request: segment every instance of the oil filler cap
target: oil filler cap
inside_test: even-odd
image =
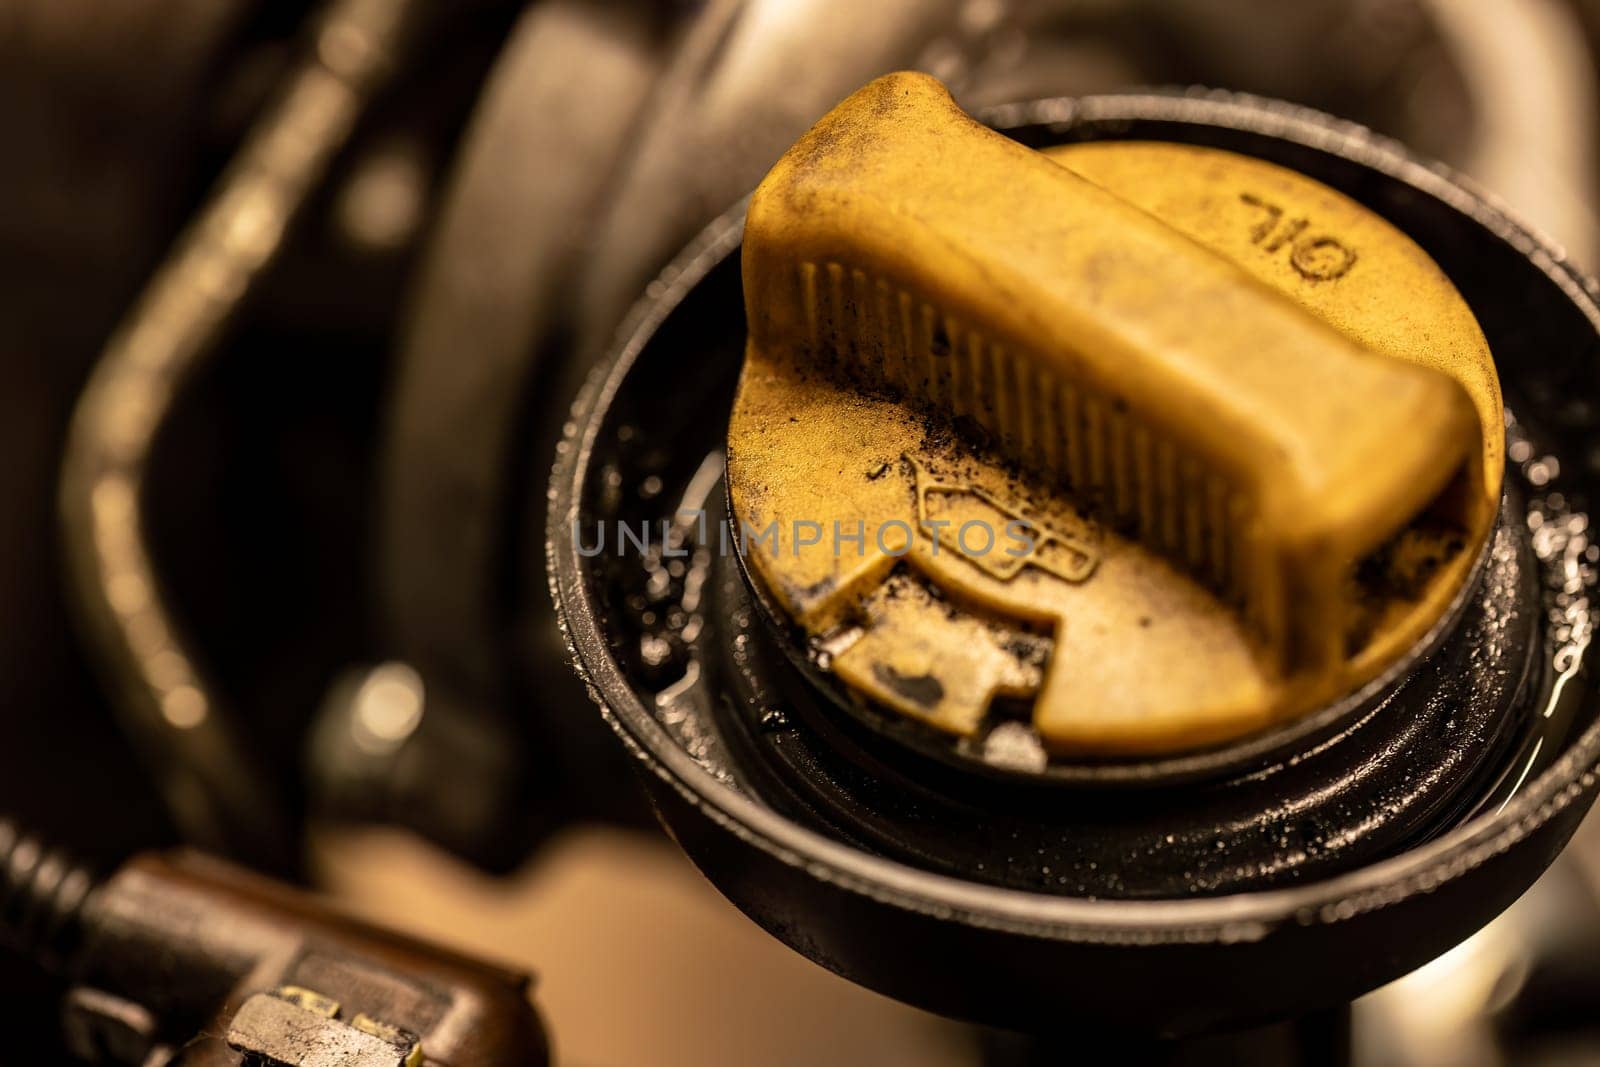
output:
[[[748,343],[726,443],[730,516],[753,588],[849,701],[977,746],[1024,729],[1039,752],[1061,757],[1163,756],[1223,744],[1296,719],[1377,681],[1415,655],[1459,603],[1492,526],[1501,492],[1504,435],[1499,387],[1487,344],[1469,309],[1441,270],[1403,233],[1358,203],[1290,169],[1216,149],[1154,142],[1098,142],[1035,152],[969,119],[933,78],[899,73],[868,84],[820,121],[768,174],[750,204],[742,252]]]

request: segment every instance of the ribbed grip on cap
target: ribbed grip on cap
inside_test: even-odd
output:
[[[1106,522],[1160,551],[1238,606],[1283,671],[1323,667],[1344,656],[1351,570],[1429,509],[1465,509],[1481,498],[1480,424],[1464,388],[1445,374],[1369,352],[1229,262],[1127,202],[966,117],[931,77],[899,73],[876,80],[845,101],[790,150],[762,183],[750,206],[742,256],[751,348],[889,390],[973,428]]]

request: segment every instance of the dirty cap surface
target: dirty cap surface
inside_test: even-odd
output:
[[[766,177],[751,204],[742,252],[749,344],[729,433],[729,489],[750,572],[769,600],[804,628],[821,662],[861,700],[981,744],[996,725],[998,697],[1050,753],[1163,754],[1228,740],[1312,709],[1372,677],[1416,643],[1456,595],[1487,532],[1498,491],[1499,394],[1481,332],[1447,279],[1407,238],[1354,203],[1288,170],[1214,150],[1152,144],[1099,144],[1038,154],[972,122],[934,79],[905,73],[873,81],[825,117]]]

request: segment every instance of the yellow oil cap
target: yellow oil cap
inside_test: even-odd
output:
[[[751,202],[742,252],[749,341],[727,439],[729,500],[751,577],[856,698],[965,738],[983,733],[997,697],[1031,704],[1031,723],[1045,749],[1061,755],[1163,755],[1223,742],[1306,713],[1374,678],[1419,643],[1457,598],[1491,529],[1501,487],[1503,428],[1498,382],[1483,335],[1461,297],[1421,248],[1365,207],[1293,171],[1219,150],[1159,143],[1105,142],[1035,152],[970,120],[933,78],[901,73],[869,83],[823,119],[768,173]]]

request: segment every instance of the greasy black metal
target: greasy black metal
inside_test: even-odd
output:
[[[1213,145],[1287,164],[1347,193],[1396,223],[1442,264],[1475,311],[1495,353],[1515,422],[1507,496],[1494,548],[1457,627],[1384,705],[1307,751],[1222,780],[1150,790],[1028,790],[940,767],[808,703],[821,698],[761,631],[732,562],[705,548],[683,560],[580,553],[572,535],[603,520],[653,518],[720,501],[714,466],[742,347],[737,211],[719,222],[669,272],[578,403],[554,473],[549,541],[553,588],[579,665],[613,726],[643,763],[661,814],[690,855],[734,902],[779,937],[837,973],[936,1011],[1034,1031],[1083,1024],[1179,1034],[1297,1014],[1348,998],[1409,970],[1467,935],[1512,901],[1554,857],[1593,798],[1600,732],[1593,720],[1586,515],[1600,454],[1592,453],[1600,313],[1592,288],[1547,244],[1456,180],[1361,130],[1310,112],[1233,96],[1132,95],[1023,105],[992,116],[1011,136],[1034,146],[1090,138],[1161,139]]]

